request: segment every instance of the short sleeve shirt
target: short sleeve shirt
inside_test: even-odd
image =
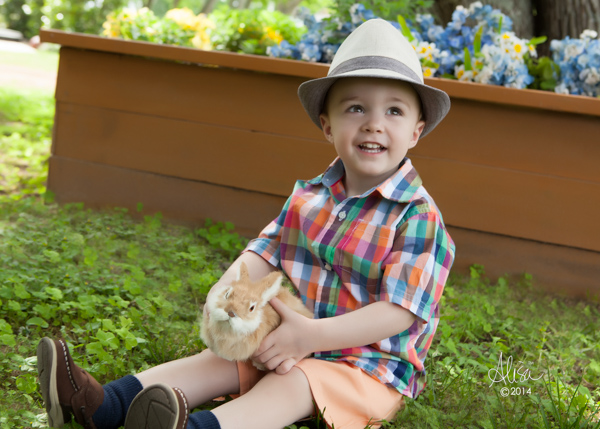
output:
[[[408,158],[404,159],[398,171],[384,182],[359,196],[347,197],[343,186],[344,166],[338,157],[324,173],[310,181],[297,181],[292,194],[286,202],[280,215],[249,243],[245,251],[253,251],[287,275],[307,307],[313,310],[316,319],[342,315],[378,301],[388,301],[401,306],[415,314],[418,319],[404,332],[376,343],[340,350],[323,351],[315,354],[315,358],[342,361],[356,366],[385,384],[392,386],[406,396],[415,397],[423,390],[425,383],[424,362],[439,321],[439,302],[454,259],[455,247],[436,205],[422,185],[422,181]]]

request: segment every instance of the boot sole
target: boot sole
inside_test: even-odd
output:
[[[179,403],[175,393],[167,384],[155,384],[146,388],[135,397],[129,408],[125,422],[124,429],[176,429],[179,416]]]
[[[54,342],[48,338],[43,338],[40,342],[37,348],[37,367],[41,391],[48,417],[48,426],[54,428],[61,428],[65,423],[64,415],[59,402],[57,387],[56,370],[57,372],[57,353]]]

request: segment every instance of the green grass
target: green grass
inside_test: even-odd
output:
[[[44,414],[35,374],[35,347],[41,336],[50,335],[67,338],[76,361],[103,382],[202,350],[197,321],[206,293],[244,244],[230,229],[230,225],[210,224],[204,228],[194,229],[165,224],[159,214],[135,221],[126,210],[91,211],[79,204],[60,206],[43,200],[53,109],[50,95],[1,90],[0,101],[0,384],[3,394],[0,403],[0,428],[44,427]],[[488,280],[480,266],[473,266],[469,276],[452,276],[441,299],[441,321],[426,363],[428,384],[420,398],[410,401],[394,422],[383,424],[387,428],[600,428],[600,355],[600,304],[544,294],[531,287],[531,278]],[[513,369],[539,379],[492,384],[488,372],[496,368],[501,352],[504,360],[513,358]],[[526,394],[502,396],[504,386],[514,393]],[[324,427],[315,420],[310,427]]]
[[[10,89],[0,88],[0,201],[20,198],[25,195],[40,195],[44,193],[47,174],[47,163],[51,142],[51,133],[53,121],[54,101],[50,93],[37,91],[17,92]]]

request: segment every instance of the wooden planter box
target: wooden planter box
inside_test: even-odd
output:
[[[147,213],[159,211],[168,219],[201,224],[204,218],[233,222],[241,233],[252,236],[277,215],[297,178],[311,178],[323,171],[336,155],[333,148],[306,116],[296,96],[297,87],[305,80],[326,75],[326,65],[111,39],[56,31],[42,31],[42,41],[62,44],[56,94],[56,115],[48,185],[60,203],[80,201],[92,207],[119,206],[134,210],[139,202]],[[473,263],[483,264],[491,276],[529,272],[545,288],[573,295],[600,294],[600,100],[528,90],[518,90],[429,78],[428,83],[449,93],[453,106],[446,120],[409,154],[442,211],[457,246],[456,270],[465,270]]]

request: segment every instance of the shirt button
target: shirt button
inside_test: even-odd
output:
[[[327,262],[324,266],[324,267],[327,271],[331,271],[332,268]]]
[[[344,211],[341,211],[338,215],[339,220],[341,221],[345,219],[347,215],[348,214]]]

